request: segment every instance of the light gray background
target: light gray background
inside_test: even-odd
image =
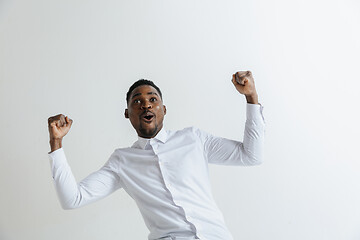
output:
[[[52,182],[47,154],[49,150],[47,126],[47,117],[63,112],[74,119],[73,127],[64,141],[64,148],[76,178],[80,180],[103,165],[115,148],[130,146],[137,138],[128,120],[124,119],[125,95],[129,85],[140,78],[147,78],[155,81],[162,89],[168,110],[165,120],[165,128],[174,130],[194,125],[219,136],[242,140],[245,117],[245,99],[237,93],[231,82],[231,75],[237,70],[252,70],[266,119],[266,151],[264,164],[251,168],[211,166],[211,178],[215,198],[235,239],[258,240],[268,239],[285,240],[360,240],[360,235],[359,112],[359,57],[360,53],[359,2],[354,0],[338,1],[294,1],[278,0],[210,1],[120,0],[98,1],[0,0],[0,7],[0,236],[0,240],[129,239],[146,239],[148,232],[133,200],[122,189],[101,201],[77,210],[67,211],[61,209]]]

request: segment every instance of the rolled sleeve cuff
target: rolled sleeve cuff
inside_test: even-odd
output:
[[[260,104],[253,104],[247,103],[246,114],[247,112],[247,120],[262,120],[265,124],[265,120],[263,114],[263,109],[264,107]]]
[[[65,154],[63,148],[60,148],[50,153],[48,153],[49,160],[51,161],[53,167],[57,167],[55,166],[60,165],[63,163],[66,163],[66,159]]]

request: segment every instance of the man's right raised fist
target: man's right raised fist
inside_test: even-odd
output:
[[[73,122],[74,121],[67,116],[62,115],[64,114],[59,114],[55,116],[53,116],[48,118],[48,126],[49,130],[50,140],[58,140],[63,138],[69,131]]]

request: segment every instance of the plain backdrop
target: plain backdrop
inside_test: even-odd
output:
[[[230,167],[211,165],[210,171],[214,197],[235,240],[360,240],[360,189],[359,124],[360,2],[353,0],[273,0],[195,0],[112,0],[98,1],[0,0],[0,240],[128,239],[132,240],[147,239],[148,231],[133,200],[122,189],[100,201],[79,209],[66,211],[61,209],[52,181],[47,153],[49,149],[47,123],[47,117],[60,113],[70,116],[75,122],[64,140],[64,148],[76,179],[80,180],[103,165],[116,147],[129,147],[138,137],[123,113],[126,107],[125,94],[132,83],[141,78],[153,80],[163,91],[164,102],[168,110],[165,120],[165,128],[174,130],[195,126],[216,135],[228,138],[242,140],[244,127],[246,104],[245,98],[236,91],[231,82],[231,75],[238,70],[252,70],[266,120],[266,147],[264,164],[254,167]]]

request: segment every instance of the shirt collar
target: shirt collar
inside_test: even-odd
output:
[[[155,139],[163,143],[165,143],[167,139],[167,132],[162,126],[162,128],[157,134],[154,138],[149,139],[147,138],[143,138],[139,136],[138,135],[138,140],[134,143],[132,147],[138,148],[145,149],[148,144],[149,144],[150,140]]]

